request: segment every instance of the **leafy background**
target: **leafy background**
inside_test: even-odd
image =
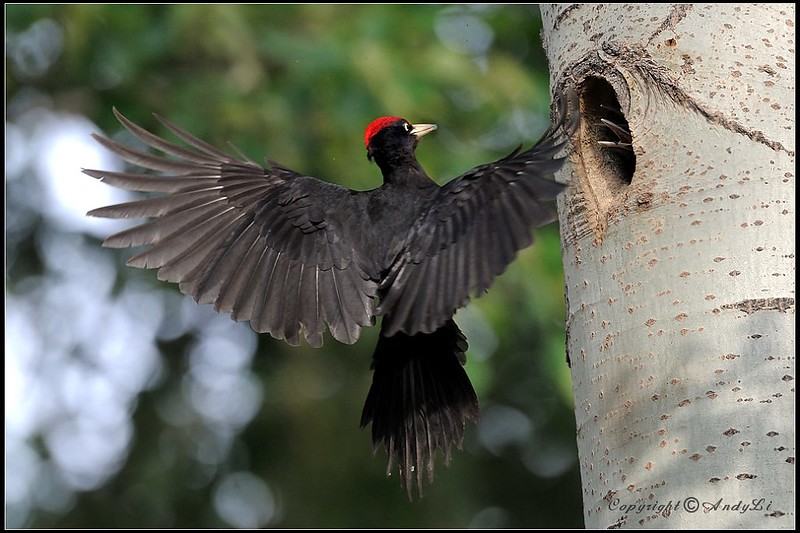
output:
[[[557,224],[537,231],[537,246],[527,249],[487,293],[456,316],[471,341],[467,368],[482,402],[482,419],[468,428],[465,444],[420,500],[409,504],[395,477],[386,477],[383,450],[373,457],[368,430],[358,429],[359,414],[371,379],[369,364],[378,328],[368,329],[354,347],[328,340],[322,349],[288,347],[195,303],[149,272],[123,266],[131,251],[100,248],[101,239],[121,226],[83,216],[88,209],[132,198],[80,174],[80,168],[121,168],[88,135],[95,130],[122,137],[111,106],[145,127],[163,133],[151,113],[157,113],[217,146],[231,142],[254,160],[267,156],[289,167],[357,189],[376,187],[381,175],[365,158],[362,133],[369,120],[386,113],[440,125],[421,145],[417,154],[431,176],[442,182],[537,138],[549,124],[548,68],[541,49],[539,12],[535,6],[323,5],[6,5],[6,526],[32,528],[302,527],[309,528],[536,528],[583,526],[570,377],[564,355],[563,285]]]

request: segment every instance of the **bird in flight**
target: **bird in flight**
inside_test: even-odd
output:
[[[116,187],[162,195],[92,210],[87,215],[114,219],[147,218],[151,220],[108,237],[102,245],[114,248],[148,246],[128,260],[128,266],[158,269],[158,279],[179,284],[180,291],[238,321],[248,321],[253,329],[298,346],[303,337],[311,346],[321,347],[326,329],[335,340],[352,345],[358,339],[362,327],[382,323],[372,362],[373,380],[361,416],[361,427],[371,426],[374,449],[386,446],[389,475],[396,464],[403,488],[411,499],[415,488],[421,495],[425,476],[432,483],[437,448],[449,464],[452,445],[461,449],[466,420],[478,421],[479,402],[465,370],[467,341],[452,316],[474,296],[483,293],[521,250],[533,243],[532,230],[556,219],[552,202],[566,187],[550,179],[567,157],[561,153],[577,125],[577,106],[562,97],[553,125],[534,146],[475,168],[441,186],[425,173],[414,152],[421,138],[437,128],[432,124],[414,124],[400,117],[386,116],[369,123],[363,135],[368,158],[380,168],[384,183],[372,190],[356,191],[297,172],[269,159],[265,165],[219,150],[160,117],[155,118],[183,144],[171,142],[140,127],[113,109],[122,126],[158,153],[140,151],[95,133],[95,140],[127,162],[151,171],[118,172],[84,169],[83,173]]]

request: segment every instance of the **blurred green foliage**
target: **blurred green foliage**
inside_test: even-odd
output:
[[[381,174],[365,157],[362,128],[378,115],[401,115],[412,121],[439,123],[439,131],[422,142],[417,155],[431,176],[443,182],[538,138],[549,123],[548,69],[540,46],[538,8],[520,5],[46,5],[6,5],[6,32],[13,37],[44,18],[54,21],[63,31],[60,55],[45,72],[33,75],[6,61],[7,120],[14,120],[22,93],[46,94],[53,109],[85,115],[110,135],[121,131],[111,112],[112,105],[143,126],[164,133],[150,113],[157,113],[221,148],[229,141],[254,160],[268,157],[307,174],[358,189],[377,187]],[[408,503],[395,479],[386,477],[383,450],[373,458],[368,431],[357,428],[361,407],[370,382],[369,363],[378,328],[366,331],[356,346],[342,346],[329,339],[322,349],[292,348],[261,335],[253,370],[263,384],[264,400],[257,416],[238,436],[223,462],[209,466],[196,460],[194,428],[169,425],[159,413],[180,392],[191,336],[161,344],[166,369],[159,383],[141,395],[133,415],[136,432],[132,447],[118,474],[97,490],[80,494],[66,512],[35,512],[25,526],[40,528],[228,527],[211,506],[215,482],[227,471],[249,471],[266,481],[275,496],[278,510],[268,526],[323,528],[499,527],[528,528],[581,527],[583,523],[569,373],[564,354],[563,283],[557,226],[537,230],[537,245],[524,251],[490,291],[457,317],[471,341],[468,368],[489,421],[512,424],[521,413],[524,427],[510,427],[523,437],[487,444],[479,427],[469,427],[464,452],[457,452],[450,466],[437,468],[437,479],[420,502]],[[9,287],[41,268],[35,243],[27,242],[8,274]],[[160,291],[178,290],[157,280],[153,272],[142,273],[120,266],[117,284],[144,281]],[[332,393],[314,394],[331,383]],[[132,253],[115,251],[121,262]]]

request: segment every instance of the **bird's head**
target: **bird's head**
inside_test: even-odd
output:
[[[375,159],[378,164],[387,159],[392,159],[398,156],[412,156],[420,138],[436,129],[438,125],[432,124],[412,124],[401,117],[389,116],[374,119],[367,127],[364,135],[368,160]]]

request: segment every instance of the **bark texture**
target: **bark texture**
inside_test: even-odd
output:
[[[542,5],[544,41],[556,91],[577,86],[583,113],[568,192],[560,204],[567,305],[567,349],[572,368],[586,527],[711,528],[794,528],[794,405],[795,257],[794,4],[688,5]],[[597,143],[609,134],[601,119],[613,120],[616,105],[631,128],[633,159]]]

